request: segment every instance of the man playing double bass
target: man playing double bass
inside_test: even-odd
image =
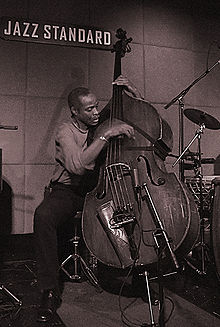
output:
[[[56,149],[55,159],[56,163],[54,173],[51,180],[52,191],[42,202],[36,209],[34,217],[34,230],[36,250],[37,274],[38,283],[41,293],[41,303],[38,313],[37,320],[41,322],[46,322],[51,319],[61,302],[59,286],[59,264],[57,250],[57,230],[59,226],[74,216],[78,211],[82,211],[86,194],[96,186],[97,178],[97,167],[96,160],[103,149],[108,146],[109,140],[114,137],[121,136],[130,138],[134,137],[134,131],[132,127],[123,122],[115,124],[110,127],[106,128],[102,135],[94,138],[92,136],[95,128],[104,120],[108,117],[108,113],[106,109],[99,113],[98,108],[98,102],[96,96],[88,89],[83,87],[79,87],[70,92],[68,98],[68,104],[70,109],[71,117],[69,122],[61,124],[58,128],[55,141]],[[129,80],[123,76],[119,76],[114,83],[118,85],[121,85],[135,97],[141,98],[139,91],[135,88]]]

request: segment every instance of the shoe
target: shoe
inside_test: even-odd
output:
[[[61,300],[59,296],[56,292],[55,290],[44,290],[42,294],[41,303],[38,311],[37,320],[39,322],[45,322],[49,321],[53,317],[61,303]]]

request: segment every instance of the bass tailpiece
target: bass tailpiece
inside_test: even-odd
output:
[[[118,209],[114,211],[113,216],[110,221],[110,224],[113,229],[115,228],[119,228],[129,223],[131,223],[135,221],[136,220],[135,215],[131,212],[130,212],[125,209]]]

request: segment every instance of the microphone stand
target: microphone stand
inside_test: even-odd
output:
[[[143,183],[140,187],[140,190],[144,189],[145,195],[141,196],[142,200],[146,202],[152,215],[152,219],[155,225],[155,231],[153,231],[153,236],[155,243],[155,247],[157,254],[157,271],[158,275],[159,297],[160,308],[159,311],[159,325],[155,323],[154,319],[153,314],[149,289],[148,278],[148,274],[145,270],[145,277],[147,286],[151,324],[149,325],[144,324],[143,327],[147,326],[154,327],[165,327],[164,311],[165,307],[164,298],[163,277],[162,254],[166,251],[169,255],[169,259],[171,259],[172,263],[177,271],[180,267],[175,254],[170,244],[171,241],[167,232],[165,229],[162,221],[155,205],[149,189],[147,183]],[[149,170],[149,166],[148,159],[144,155],[140,155],[137,159],[139,161],[142,159],[144,159],[146,166],[148,175],[150,180],[153,184],[158,186],[163,185],[165,181],[162,180],[158,181],[158,184],[153,181],[151,174]]]
[[[179,154],[180,156],[183,151],[183,143],[184,139],[183,128],[183,114],[184,104],[183,100],[184,96],[188,93],[191,88],[196,84],[209,73],[219,64],[220,64],[220,59],[216,62],[209,68],[191,83],[188,87],[183,90],[167,104],[163,108],[167,109],[178,100],[179,102]],[[184,163],[182,158],[180,161],[179,176],[181,181],[184,181]]]

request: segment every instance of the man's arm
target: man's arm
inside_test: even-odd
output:
[[[105,131],[100,135],[97,136],[92,143],[88,147],[86,144],[86,137],[83,138],[83,135],[76,131],[80,135],[74,135],[71,128],[68,124],[64,124],[59,127],[56,138],[56,159],[60,161],[65,168],[66,168],[68,172],[80,175],[84,174],[85,170],[91,170],[94,168],[96,159],[104,147],[108,146],[110,138],[120,136],[126,136],[130,138],[134,137],[134,128],[125,123],[121,122],[116,122],[110,127],[106,127]]]
[[[125,123],[121,122],[116,122],[110,127],[106,128],[106,131],[100,136],[99,136],[85,149],[84,150],[81,155],[81,160],[84,165],[87,166],[91,163],[94,162],[104,147],[108,145],[110,139],[114,137],[121,136],[125,136],[129,138],[134,138],[134,128],[129,125]]]

